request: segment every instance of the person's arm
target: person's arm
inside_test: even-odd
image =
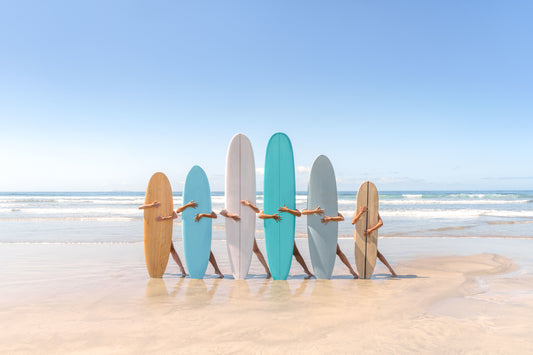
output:
[[[164,216],[166,217],[160,216],[158,216],[154,219],[157,221],[161,221],[175,219],[178,217],[177,213],[174,211],[172,211],[172,215],[170,216]]]
[[[262,219],[273,219],[277,222],[278,222],[282,219],[281,218],[278,213],[271,215],[265,214],[264,211],[260,211],[258,217]]]
[[[182,212],[188,208],[191,207],[195,209],[198,207],[198,203],[194,202],[195,201],[191,201],[186,204],[180,207],[176,210],[176,214],[177,212],[178,214]]]
[[[323,218],[321,220],[322,223],[326,224],[331,221],[338,222],[344,221],[344,218],[342,214],[340,213],[338,213],[338,216],[334,217],[330,217],[326,216]]]
[[[199,222],[201,219],[202,218],[208,218],[215,219],[217,218],[217,214],[213,211],[209,214],[205,213],[199,214],[197,214],[194,220],[195,222]]]
[[[297,217],[299,217],[301,216],[301,212],[299,210],[295,209],[293,210],[286,207],[286,205],[285,205],[282,207],[278,208],[278,211],[281,212],[286,212],[291,214]]]
[[[231,214],[225,209],[223,209],[220,213],[220,215],[224,216],[224,217],[232,219],[237,222],[240,221],[240,217],[236,214]]]
[[[260,212],[259,208],[253,204],[248,201],[250,200],[243,200],[239,201],[245,206],[247,206],[251,208],[256,214]]]
[[[383,222],[379,214],[378,215],[378,222],[374,227],[367,229],[366,233],[365,231],[365,236],[368,236],[369,234],[383,226]]]
[[[137,208],[140,209],[144,209],[158,207],[160,206],[160,202],[156,201],[155,201],[150,204],[145,204]]]
[[[325,211],[318,206],[315,209],[311,210],[305,209],[301,211],[301,214],[304,215],[311,215],[315,214],[320,216],[323,215],[324,215]]]
[[[359,213],[354,216],[352,220],[352,225],[357,223],[358,221],[364,213],[368,210],[367,206],[363,206],[360,210]]]

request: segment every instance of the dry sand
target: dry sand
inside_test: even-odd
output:
[[[418,257],[419,250],[390,254],[389,258],[400,277],[393,280],[381,264],[376,269],[376,278],[372,280],[352,280],[341,264],[337,263],[333,280],[304,280],[299,266],[294,262],[289,281],[267,281],[256,258],[252,261],[251,278],[245,281],[231,280],[223,242],[214,243],[214,251],[227,278],[220,280],[209,274],[205,280],[181,279],[172,260],[163,279],[148,279],[142,255],[142,243],[109,245],[1,245],[5,283],[0,290],[0,353],[208,353],[410,353],[533,353],[531,330],[533,315],[533,275],[525,247],[531,247],[531,241],[525,241],[500,253],[485,253],[469,255],[447,255],[446,249],[432,256]],[[341,245],[353,263],[353,240],[343,240]],[[305,241],[299,240],[298,244],[305,258],[309,260]],[[425,241],[432,250],[439,249],[439,241]],[[501,249],[494,241],[493,249]]]

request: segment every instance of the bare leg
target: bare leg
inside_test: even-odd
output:
[[[295,242],[293,250],[293,254],[298,263],[301,265],[304,271],[307,275],[307,277],[305,278],[309,278],[313,276],[314,276],[309,270],[306,265],[306,264],[297,247]]]
[[[354,271],[345,255],[341,250],[339,245],[337,243],[337,249],[336,253],[339,257],[342,262],[347,266],[350,272],[354,277],[354,279],[358,279],[358,276],[356,272]]]
[[[209,260],[213,266],[216,274],[219,275],[219,278],[224,278],[224,275],[223,275],[218,267],[216,260],[211,250]]]
[[[397,275],[387,261],[383,255],[378,250],[377,252],[377,256],[382,263],[388,268],[392,275],[392,277],[397,277]]]
[[[269,279],[271,276],[268,266],[261,251],[258,246],[255,238],[254,237],[254,242],[253,251],[256,255],[258,259],[263,266],[267,275],[267,279]]]
[[[171,249],[170,251],[173,258],[175,262],[176,262],[180,269],[182,274],[182,278],[183,278],[187,275],[185,271],[184,267],[176,251],[172,242],[171,243]]]

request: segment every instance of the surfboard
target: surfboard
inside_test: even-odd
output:
[[[156,172],[150,179],[147,188],[145,198],[145,204],[149,204],[157,200],[161,205],[157,207],[144,209],[143,235],[144,243],[145,261],[149,275],[153,278],[161,278],[165,271],[168,261],[170,252],[172,236],[173,220],[156,221],[156,217],[160,216],[162,217],[171,216],[173,212],[173,200],[171,187],[168,178],[162,172]]]
[[[290,209],[295,209],[295,174],[293,152],[291,143],[286,134],[276,133],[269,140],[266,152],[264,176],[264,214],[278,214],[278,208],[285,205]],[[295,230],[295,217],[289,213],[280,213],[281,221],[277,222],[273,219],[264,219],[265,241],[268,265],[274,280],[287,280],[292,260]]]
[[[252,204],[256,205],[256,188],[254,156],[251,144],[248,138],[242,134],[237,134],[232,139],[228,148],[226,166],[225,197],[226,210],[232,214],[237,214],[241,217],[240,221],[235,221],[230,218],[225,218],[226,241],[230,264],[235,279],[243,279],[247,276],[251,262],[255,233],[256,213],[250,208],[241,204],[240,200],[249,200]]]
[[[196,214],[212,212],[210,188],[207,177],[203,169],[198,166],[193,166],[187,175],[184,187],[183,199],[184,203],[191,201],[198,203],[197,209],[189,208],[182,213],[182,228],[185,259],[188,271],[191,278],[196,279],[202,279],[205,274],[209,260],[211,246],[212,230],[212,220],[209,218],[203,218],[198,222],[194,221]]]
[[[372,232],[369,236],[365,236],[364,232],[378,223],[378,214],[379,202],[377,189],[371,181],[365,181],[359,188],[357,196],[357,208],[355,213],[356,215],[362,206],[367,206],[368,211],[361,216],[360,220],[356,223],[356,227],[354,235],[355,239],[355,257],[357,270],[360,278],[367,279],[371,278],[376,263],[377,253],[377,248],[378,230]]]
[[[322,216],[314,215],[307,215],[307,221],[308,241],[311,260],[315,276],[319,279],[330,279],[335,265],[338,233],[338,222],[330,222],[326,225],[321,222]],[[336,181],[333,167],[329,159],[325,155],[320,155],[314,162],[311,170],[308,188],[307,209],[315,209],[318,205],[322,208],[327,216],[334,217],[338,216],[338,205]]]

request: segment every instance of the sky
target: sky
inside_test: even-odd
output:
[[[379,190],[533,190],[533,138],[533,45],[532,1],[411,1],[297,1],[0,1],[0,191],[144,191],[151,175],[158,170],[168,175],[174,191],[182,191],[186,175],[194,164],[204,167],[214,191],[223,191],[227,146],[237,132],[249,136],[255,153],[258,191],[262,189],[262,171],[268,138],[276,132],[285,132],[292,140],[298,190],[306,190],[312,163],[319,154],[328,155],[335,169],[339,190],[355,191],[364,180],[374,180]]]

